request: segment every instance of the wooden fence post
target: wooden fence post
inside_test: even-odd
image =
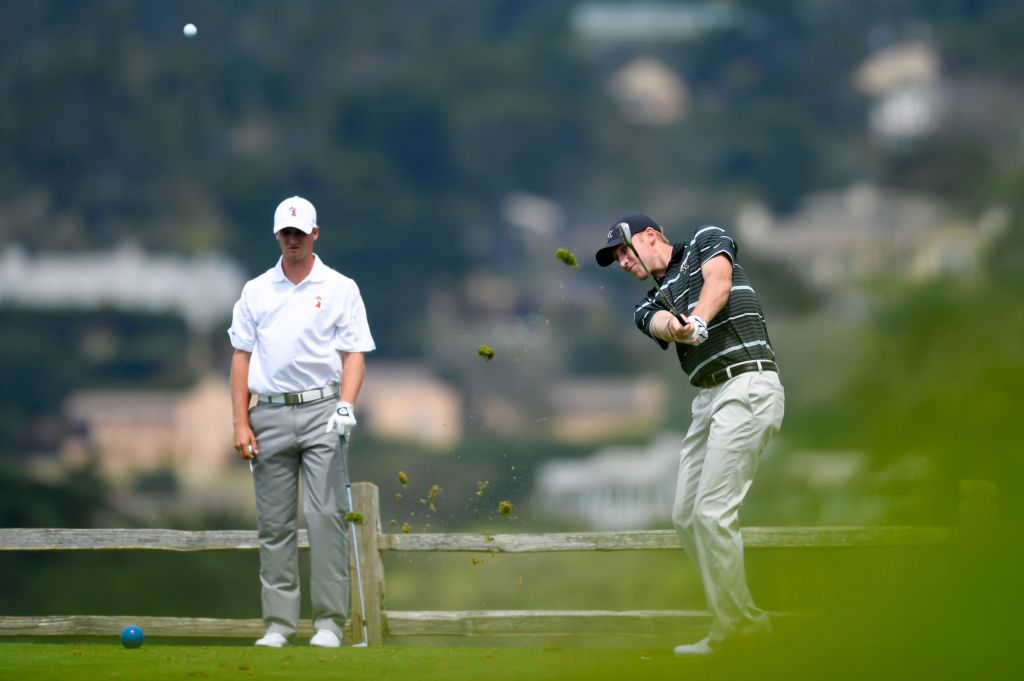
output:
[[[366,482],[357,482],[352,484],[354,511],[363,515],[363,522],[357,526],[356,533],[357,538],[369,645],[381,645],[384,641],[384,626],[382,610],[384,591],[384,575],[383,562],[378,540],[381,530],[378,489],[374,484]],[[359,616],[358,585],[356,581],[356,572],[352,569],[350,575],[353,588],[351,602],[353,629],[353,640],[362,641],[362,623]],[[354,550],[352,556],[354,561]]]

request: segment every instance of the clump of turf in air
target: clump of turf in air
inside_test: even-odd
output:
[[[503,516],[507,516],[511,515],[512,511],[512,503],[507,500],[503,500],[499,502],[498,510],[499,514]]]
[[[345,514],[345,522],[351,522],[357,524],[362,524],[364,521],[364,517],[362,513],[351,511]]]
[[[566,249],[564,248],[558,248],[555,254],[560,261],[574,269],[579,269],[579,265],[574,254]]]
[[[482,344],[477,347],[477,354],[481,357],[488,361],[492,360],[495,355],[494,349],[486,345]]]
[[[408,483],[408,478],[407,474],[403,471],[398,471],[398,480],[401,485],[406,486]]]

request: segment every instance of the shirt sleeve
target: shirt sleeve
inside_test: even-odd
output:
[[[664,350],[669,347],[669,343],[652,335],[650,328],[651,322],[656,312],[666,308],[650,294],[641,303],[636,306],[634,314],[634,320],[636,325],[639,330],[653,340]]]
[[[335,349],[344,352],[369,352],[375,350],[375,344],[370,332],[364,303],[357,285],[352,283],[346,297],[346,303],[343,315],[335,330]]]
[[[248,285],[243,290],[239,300],[234,304],[232,316],[232,323],[228,331],[231,345],[236,349],[251,353],[255,345],[256,331],[256,326],[251,314],[248,301]]]
[[[712,226],[705,226],[699,230],[696,242],[701,266],[717,255],[724,254],[735,264],[738,251],[737,243],[724,229]]]

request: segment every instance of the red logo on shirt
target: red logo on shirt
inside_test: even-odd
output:
[[[322,300],[320,296],[316,296],[316,303],[315,308],[320,309],[321,307],[321,302]]]

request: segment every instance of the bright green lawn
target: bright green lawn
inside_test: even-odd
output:
[[[674,659],[669,652],[605,651],[540,648],[399,647],[345,648],[329,651],[299,645],[281,650],[258,649],[248,645],[178,645],[147,642],[141,649],[126,650],[117,643],[77,642],[0,642],[0,678],[44,680],[111,679],[137,680],[182,679],[300,679],[314,681],[321,679],[379,679],[416,681],[474,679],[490,681],[548,679],[675,679],[691,663]]]
[[[249,644],[225,643],[190,645],[150,640],[139,650],[126,650],[115,641],[57,639],[33,642],[0,640],[0,679],[73,681],[82,680],[241,680],[256,679],[432,681],[514,681],[610,680],[619,681],[675,679],[769,681],[837,680],[978,679],[1019,678],[1018,654],[1004,642],[988,641],[988,645],[958,637],[943,641],[936,638],[892,635],[851,637],[845,632],[822,635],[808,630],[789,636],[776,636],[707,659],[676,659],[665,645],[652,649],[553,647],[384,646],[361,649],[322,650],[299,644],[282,650],[258,649]]]

